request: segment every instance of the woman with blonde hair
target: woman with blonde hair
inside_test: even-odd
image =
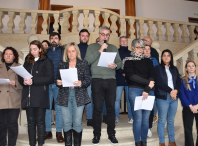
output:
[[[194,61],[187,61],[186,65],[185,66],[185,77],[182,78],[181,83],[181,88],[179,94],[179,95],[183,108],[182,115],[183,113],[183,120],[185,135],[185,146],[194,146],[194,142],[192,132],[193,122],[195,117],[197,128],[197,134],[198,132],[198,81],[197,74],[196,65]],[[196,141],[196,146],[198,146],[198,141]]]
[[[79,49],[76,43],[72,42],[68,44],[67,44],[65,48],[63,57],[63,61],[60,61],[58,65],[57,82],[57,86],[60,88],[56,102],[57,104],[61,106],[61,109],[63,117],[64,130],[65,146],[72,146],[72,132],[73,130],[74,144],[76,146],[80,146],[81,144],[82,132],[82,116],[85,104],[89,103],[90,101],[86,88],[88,87],[91,81],[90,80],[90,76],[88,62],[81,59],[81,57]],[[70,69],[72,68],[77,68],[78,77],[78,81],[74,81],[73,84],[76,86],[72,87],[63,87],[59,70],[62,69]],[[72,126],[73,124],[73,128],[72,130]]]

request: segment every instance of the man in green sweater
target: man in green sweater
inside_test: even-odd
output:
[[[116,83],[115,70],[120,68],[121,66],[121,60],[119,55],[118,50],[114,45],[106,43],[104,43],[104,40],[108,41],[109,40],[110,32],[109,28],[105,26],[104,26],[99,29],[99,42],[91,44],[88,46],[85,58],[91,66],[92,82],[92,90],[93,102],[94,106],[93,119],[94,137],[92,141],[93,144],[98,144],[100,140],[101,132],[101,124],[102,120],[101,116],[103,104],[104,99],[105,100],[107,112],[107,128],[108,138],[113,144],[117,144],[118,142],[115,136],[115,110],[116,88]],[[114,62],[110,63],[107,67],[102,67],[98,66],[98,62],[101,54],[101,52],[117,52]]]

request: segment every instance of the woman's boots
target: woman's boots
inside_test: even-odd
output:
[[[72,130],[73,132],[74,146],[81,146],[82,132],[82,131],[79,133],[72,129],[68,130],[70,131],[64,132],[65,146],[72,146]]]

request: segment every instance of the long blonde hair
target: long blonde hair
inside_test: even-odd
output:
[[[63,58],[63,62],[65,62],[69,61],[68,54],[68,49],[69,47],[74,46],[75,50],[76,48],[77,54],[77,59],[82,60],[81,58],[81,54],[78,46],[75,42],[72,42],[68,43],[65,47]]]
[[[189,81],[187,67],[188,63],[192,62],[193,64],[194,62],[195,67],[196,68],[196,63],[193,61],[190,60],[186,62],[185,67],[185,77],[184,77],[186,81],[187,89],[188,90],[192,91],[191,90],[190,86],[188,82]],[[197,83],[198,81],[197,69],[196,69],[195,69],[195,73],[197,76]]]

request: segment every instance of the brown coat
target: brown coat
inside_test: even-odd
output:
[[[22,87],[18,81],[18,75],[11,69],[7,70],[5,63],[2,63],[0,66],[0,78],[8,79],[13,80],[16,82],[16,86],[14,86],[7,84],[0,84],[0,109],[12,109],[21,108],[21,92],[23,87]],[[14,63],[13,62],[12,67],[17,66],[20,64]]]

